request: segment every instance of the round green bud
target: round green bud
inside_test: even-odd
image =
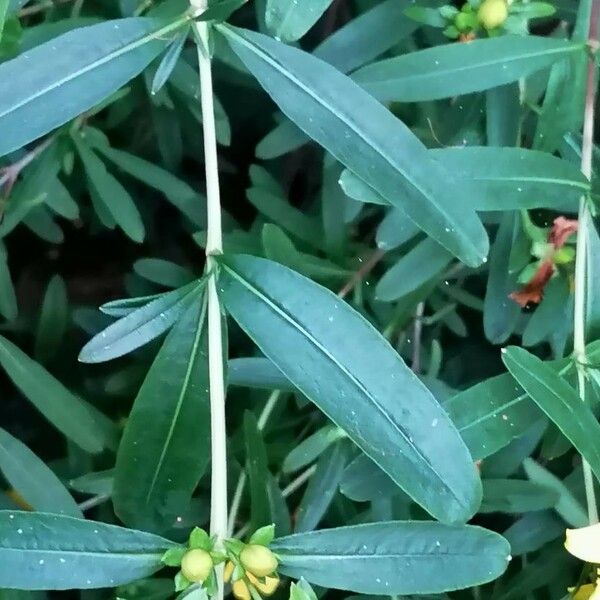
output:
[[[264,546],[255,544],[249,544],[240,552],[240,561],[245,569],[257,577],[264,577],[271,574],[277,569],[278,563],[277,559],[270,549]]]
[[[478,9],[478,19],[485,29],[489,30],[494,29],[502,25],[506,20],[508,16],[508,8],[505,0],[485,0]]]
[[[469,15],[463,12],[459,12],[456,16],[454,20],[454,24],[457,29],[461,32],[467,31],[471,26],[471,19]]]
[[[200,549],[191,549],[183,557],[181,564],[181,570],[183,575],[188,581],[196,583],[202,583],[208,578],[214,566],[211,556],[207,551]]]

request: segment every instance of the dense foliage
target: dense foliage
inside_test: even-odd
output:
[[[596,490],[600,472],[600,238],[595,224],[599,151],[593,146],[599,1],[478,0],[445,4],[441,0],[86,0],[0,0],[0,396],[0,600],[65,597],[161,600],[170,598],[260,600],[273,594],[293,600],[368,596],[489,599],[584,599],[600,594],[596,572],[600,559]]]

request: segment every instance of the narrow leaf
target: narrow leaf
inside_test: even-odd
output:
[[[303,577],[311,583],[324,587],[351,591],[362,594],[387,595],[439,593],[473,586],[493,580],[504,572],[508,564],[510,548],[506,540],[496,533],[475,526],[451,526],[433,522],[417,521],[408,522],[396,521],[345,527],[299,534],[274,540],[272,547],[280,558],[280,573],[296,578]]]
[[[206,308],[203,298],[196,294],[193,301],[168,335],[139,392],[128,420],[117,456],[113,496],[115,511],[124,522],[132,526],[154,531],[165,531],[175,523],[175,519],[187,509],[193,492],[205,470],[210,456],[210,417],[208,393],[208,378]]]
[[[296,0],[267,0],[266,11],[266,22],[267,26],[275,38],[282,41],[289,42],[295,41],[301,38],[317,21],[333,1],[331,0],[313,0],[307,3],[301,3]]]
[[[286,268],[266,260],[248,256],[232,256],[222,257],[219,287],[227,310],[272,362],[310,399],[326,414],[407,493],[433,515],[444,521],[467,520],[479,504],[479,483],[469,454],[452,423],[430,393],[387,343],[366,320],[329,291]]]
[[[489,247],[485,231],[473,211],[455,198],[469,196],[469,190],[457,187],[450,174],[429,157],[427,150],[405,125],[349,79],[325,63],[300,50],[286,46],[258,33],[218,25],[233,49],[286,115],[310,136],[327,149],[336,159],[355,173],[390,203],[401,208],[418,226],[470,266],[481,264]]]
[[[84,517],[73,498],[55,474],[24,444],[0,427],[0,468],[6,479],[30,506],[35,510],[77,517]]]
[[[149,576],[162,567],[161,557],[168,548],[175,546],[173,542],[151,534],[97,522],[50,514],[0,511],[0,529],[2,533],[2,544],[0,548],[0,587],[28,590],[55,590],[109,588]]]
[[[588,462],[596,477],[600,479],[600,425],[588,406],[583,403],[574,389],[550,367],[538,358],[521,348],[512,346],[503,351],[502,359],[509,372],[533,400],[547,415],[579,452]]]
[[[0,364],[18,388],[55,427],[85,451],[97,453],[106,447],[113,447],[112,437],[115,431],[108,427],[107,419],[95,409],[74,395],[38,363],[34,361],[8,340],[0,336]]]
[[[93,363],[103,362],[126,354],[142,346],[159,336],[172,326],[184,310],[187,302],[191,296],[196,294],[204,283],[197,281],[161,296],[129,314],[111,325],[88,342],[80,352],[79,358],[80,362]]]
[[[354,73],[353,79],[371,94],[381,101],[413,102],[433,100],[481,91],[519,80],[568,56],[584,53],[584,46],[580,43],[549,37],[504,35],[499,37],[479,39],[466,43],[452,43],[438,46],[373,63]]]
[[[181,26],[181,21],[167,25],[154,19],[137,17],[110,21],[74,30],[24,53],[16,58],[0,65],[0,127],[3,133],[0,143],[0,156],[17,149],[60,126],[102,101],[145,68],[169,42],[168,33]]]

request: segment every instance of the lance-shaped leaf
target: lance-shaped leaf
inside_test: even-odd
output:
[[[79,361],[89,363],[97,363],[107,361],[126,354],[144,345],[159,336],[172,326],[175,321],[181,316],[191,297],[197,295],[204,284],[203,280],[193,282],[183,287],[158,297],[130,313],[104,330],[89,341],[80,352]],[[136,299],[132,299],[131,303],[135,304]]]
[[[219,286],[227,310],[272,362],[310,399],[326,414],[410,496],[438,519],[449,522],[466,520],[476,511],[480,500],[480,484],[468,451],[447,415],[430,393],[377,331],[360,315],[328,290],[287,268],[267,260],[243,255],[222,256]]]
[[[78,517],[83,516],[75,501],[58,478],[27,446],[0,427],[0,469],[13,488],[19,493],[28,504],[36,510]]]
[[[205,470],[210,456],[210,421],[207,348],[206,304],[203,298],[196,295],[192,303],[168,335],[137,396],[120,444],[117,456],[113,494],[114,510],[124,522],[132,526],[154,531],[164,531],[174,524],[176,517],[187,509],[193,492]]]
[[[502,359],[509,372],[538,406],[557,426],[565,436],[588,462],[596,477],[600,479],[600,425],[589,407],[581,401],[575,389],[549,366],[538,358],[521,348],[512,346],[503,351]]]
[[[469,587],[490,581],[500,576],[506,569],[509,560],[510,547],[504,538],[493,532],[475,526],[452,526],[434,522],[396,521],[345,527],[298,534],[274,540],[271,547],[280,559],[279,572],[294,578],[303,577],[311,583],[324,587],[351,591],[363,594],[386,595],[438,593]]]
[[[28,590],[53,590],[108,588],[130,582],[150,575],[162,567],[161,558],[166,550],[176,545],[173,542],[149,533],[127,529],[112,525],[65,516],[37,513],[0,511],[0,530],[2,534],[2,543],[0,547],[0,587]]]
[[[569,56],[584,52],[584,44],[550,37],[508,35],[482,39],[460,44],[453,43],[442,45],[380,61],[362,68],[353,74],[353,79],[374,96],[382,101],[412,102],[433,100],[481,91],[516,81]]]
[[[317,21],[333,1],[331,0],[312,0],[306,3],[301,3],[296,0],[267,0],[266,11],[266,23],[269,29],[277,39],[287,42],[295,41],[301,38]]]
[[[0,142],[0,156],[17,149],[67,122],[102,101],[143,70],[169,42],[169,33],[183,25],[181,20],[167,25],[155,19],[136,17],[105,22],[74,30],[24,53],[0,66],[0,129],[3,133]]]
[[[518,148],[484,147],[471,146],[429,150],[430,156],[461,181],[470,181],[475,192],[470,203],[476,211],[490,211],[516,209],[545,208],[575,212],[580,197],[589,191],[589,183],[573,163],[543,152]],[[340,179],[340,185],[349,196],[358,201],[379,204],[391,204],[350,170],[345,170]]]
[[[67,437],[84,450],[96,454],[106,447],[114,447],[115,430],[113,424],[102,414],[92,406],[73,394],[38,363],[32,360],[10,341],[0,336],[0,364],[7,374],[21,391],[52,424]]]
[[[286,115],[311,137],[327,149],[337,160],[355,173],[390,203],[399,207],[428,234],[467,264],[479,265],[487,255],[488,243],[485,230],[470,206],[471,188],[468,182],[456,183],[451,175],[430,157],[425,147],[404,124],[347,77],[326,63],[298,49],[289,47],[261,34],[226,26],[218,26],[233,49]]]

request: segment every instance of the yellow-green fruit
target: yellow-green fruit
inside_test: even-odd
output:
[[[485,0],[478,9],[478,18],[481,24],[488,30],[496,28],[500,26],[506,21],[508,14],[508,9],[505,0]]]
[[[234,596],[239,600],[251,600],[251,595],[249,589],[247,585],[242,579],[235,581],[232,585],[232,591]]]
[[[278,563],[276,557],[267,547],[255,544],[249,544],[244,548],[240,554],[240,561],[245,569],[257,577],[264,577],[271,574],[277,569]]]
[[[213,562],[211,556],[207,551],[200,549],[193,549],[184,554],[181,564],[181,570],[184,577],[190,582],[201,583],[207,579],[213,568]]]

